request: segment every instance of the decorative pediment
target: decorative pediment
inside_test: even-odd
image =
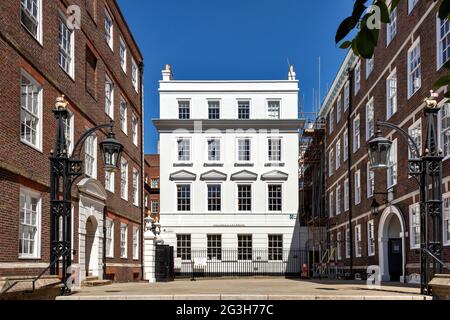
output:
[[[288,180],[289,175],[286,173],[276,170],[269,172],[261,176],[261,180],[266,181],[284,181]]]
[[[247,170],[243,170],[232,175],[231,178],[232,181],[256,181],[258,178],[258,174],[251,172]]]
[[[226,181],[227,179],[227,174],[220,172],[216,170],[211,170],[201,175],[200,179],[203,181]]]
[[[170,180],[173,181],[195,181],[197,177],[197,175],[193,173],[189,172],[185,170],[181,170],[170,175]]]
[[[83,178],[77,185],[78,188],[81,193],[85,194],[98,199],[102,201],[106,201],[107,197],[107,193],[105,189],[101,183],[97,180],[89,178]]]

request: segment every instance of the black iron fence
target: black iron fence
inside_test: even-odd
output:
[[[302,250],[259,249],[216,249],[212,250],[204,249],[193,249],[183,253],[182,257],[175,256],[175,261],[174,265],[175,277],[182,278],[203,278],[242,277],[274,276],[297,277],[301,277],[302,266],[308,263],[306,251]]]

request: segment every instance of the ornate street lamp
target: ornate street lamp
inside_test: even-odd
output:
[[[412,159],[408,160],[409,175],[416,179],[420,187],[420,226],[421,248],[420,252],[421,268],[421,290],[422,294],[432,295],[429,283],[435,274],[442,272],[442,267],[446,265],[442,261],[442,163],[442,153],[437,144],[438,138],[438,114],[440,109],[436,99],[439,96],[432,91],[430,97],[424,100],[426,106],[424,110],[427,125],[426,132],[426,138],[425,153],[423,156],[414,139],[403,129],[391,123],[379,121],[375,124],[379,127],[385,127],[394,130],[406,139],[411,155]],[[371,169],[385,169],[389,167],[389,154],[393,142],[383,137],[379,128],[375,138],[368,142],[368,153]],[[378,213],[378,203],[374,200],[371,207],[373,215]]]
[[[62,96],[57,98],[53,112],[57,121],[56,143],[50,157],[51,166],[50,191],[51,224],[50,229],[51,242],[50,263],[49,270],[52,275],[58,275],[61,266],[62,279],[64,286],[61,293],[65,294],[70,293],[72,284],[69,275],[71,269],[72,239],[71,229],[72,201],[71,188],[74,183],[83,173],[83,162],[80,158],[82,147],[89,136],[99,130],[109,128],[110,130],[106,139],[100,143],[100,147],[106,171],[115,171],[119,170],[120,161],[123,149],[123,146],[117,141],[113,132],[113,122],[106,124],[99,125],[85,132],[79,139],[74,146],[72,154],[68,154],[65,131],[66,127],[66,122],[69,117],[68,103],[65,98]]]
[[[120,162],[123,150],[123,145],[118,141],[116,139],[111,126],[111,130],[106,139],[100,143],[100,148],[102,152],[104,163],[104,167],[105,171],[112,172],[116,172],[120,170]]]
[[[376,134],[376,137],[368,142],[368,149],[370,165],[371,170],[383,169],[387,169],[389,166],[389,155],[392,145],[392,141],[382,136],[382,132],[379,128]]]

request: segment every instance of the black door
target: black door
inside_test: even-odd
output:
[[[389,240],[388,249],[389,272],[391,281],[400,281],[400,278],[402,274],[402,240],[400,239],[391,239]]]
[[[156,262],[155,267],[155,277],[157,282],[162,282],[173,281],[174,279],[173,274],[174,276],[173,247],[166,245],[157,245],[156,247],[155,258]]]

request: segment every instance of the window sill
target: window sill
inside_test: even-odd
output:
[[[222,163],[206,163],[205,162],[204,167],[222,167],[225,165]]]
[[[174,163],[173,166],[176,167],[193,167],[193,163]]]
[[[254,164],[252,163],[235,163],[235,165],[233,166],[238,167],[254,167]]]
[[[25,255],[21,256],[19,255],[18,259],[21,260],[41,260],[41,256],[40,255],[34,256],[27,256]]]
[[[267,163],[266,162],[265,167],[285,167],[285,163],[279,162],[275,162],[277,163]]]

